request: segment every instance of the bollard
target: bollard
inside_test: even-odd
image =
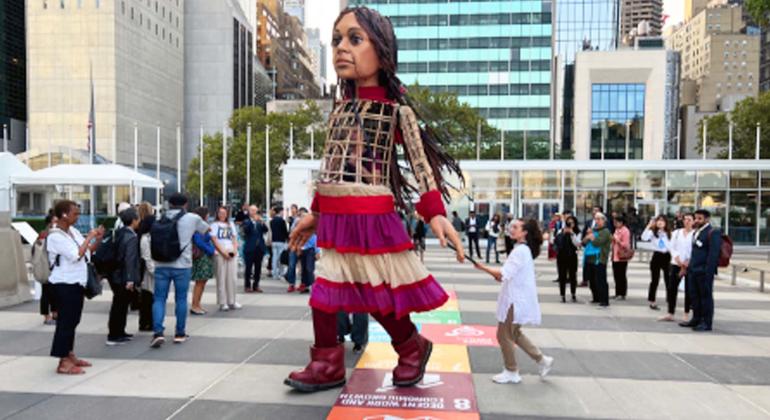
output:
[[[764,288],[765,282],[765,272],[763,269],[760,273],[760,289],[759,287],[760,292],[764,292],[765,286]]]
[[[734,264],[732,267],[732,272],[731,285],[736,285],[737,269],[737,265]]]

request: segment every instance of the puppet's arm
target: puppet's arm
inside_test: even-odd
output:
[[[447,216],[440,192],[424,149],[416,116],[413,110],[407,106],[400,106],[399,111],[399,120],[408,157],[421,194],[420,200],[415,207],[419,214],[429,223],[433,217],[438,215]]]

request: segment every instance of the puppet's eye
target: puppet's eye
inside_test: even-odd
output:
[[[358,35],[355,35],[351,36],[351,44],[355,46],[356,45],[358,45],[362,43],[364,39],[360,36]]]
[[[339,36],[334,36],[332,39],[331,45],[334,47],[338,47],[341,42],[341,37]]]

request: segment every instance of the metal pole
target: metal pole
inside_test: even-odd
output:
[[[502,130],[500,130],[500,159],[501,161],[505,159],[504,144],[504,131]]]
[[[311,155],[311,160],[314,159],[314,131],[311,127],[310,134],[311,145],[310,149]]]
[[[251,145],[252,127],[251,123],[248,123],[247,128],[247,146],[246,167],[246,171],[247,175],[246,180],[246,196],[245,204],[251,204],[250,197],[250,190],[251,168]]]
[[[222,139],[222,201],[222,206],[226,206],[227,198],[227,123],[223,124]]]
[[[200,206],[203,206],[204,198],[204,144],[203,140],[204,134],[203,126],[202,123],[200,127],[199,144],[199,198]]]
[[[476,146],[476,160],[480,160],[480,147],[481,127],[481,121],[480,119],[477,123],[477,127]]]
[[[181,127],[179,123],[177,123],[177,192],[181,192]]]
[[[676,156],[677,160],[681,159],[681,134],[682,128],[681,126],[682,122],[681,117],[679,120],[678,118],[677,129],[677,143]]]
[[[630,140],[630,135],[631,121],[627,121],[626,124],[625,137],[625,160],[629,160]]]
[[[269,212],[270,206],[270,175],[269,154],[270,130],[270,126],[266,124],[265,143],[265,210]]]
[[[756,149],[755,156],[756,160],[760,160],[760,148],[761,130],[761,126],[759,122],[758,122],[756,126],[757,126],[756,131]]]
[[[95,198],[95,188],[92,184],[89,187],[89,224],[91,229],[95,228]],[[95,151],[95,146],[94,137],[95,135],[93,126],[91,126],[88,133],[89,147],[89,164],[92,165],[94,164]]]
[[[728,159],[731,160],[733,159],[733,128],[734,128],[732,120],[730,122],[729,120],[728,131]]]
[[[294,137],[293,133],[294,133],[293,127],[293,123],[290,123],[289,150],[290,154],[289,158],[294,160]]]
[[[161,163],[160,154],[160,128],[158,125],[156,128],[156,178],[159,182],[161,181],[160,174],[160,161]],[[160,206],[160,188],[156,188],[156,206]]]
[[[702,145],[702,159],[705,160],[707,159],[707,142],[708,124],[708,120],[704,118],[703,122]]]
[[[733,264],[735,265],[732,265],[732,272],[731,281],[731,285],[736,285],[737,269],[737,265]]]

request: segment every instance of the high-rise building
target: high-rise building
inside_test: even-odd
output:
[[[302,25],[306,24],[305,23],[305,0],[283,0],[283,8],[285,12],[293,16],[297,17]]]
[[[627,37],[633,31],[638,29],[640,23],[645,22],[648,30],[645,36],[660,36],[662,33],[663,20],[662,22],[663,8],[663,0],[623,0],[621,10],[621,38]]]
[[[554,47],[553,68],[551,119],[554,125],[553,131],[555,144],[560,144],[561,150],[566,153],[573,149],[575,56],[578,52],[590,50],[609,51],[617,49],[619,42],[620,10],[619,0],[559,0],[554,3],[554,32],[553,43]]]
[[[185,106],[185,139],[184,168],[197,154],[201,127],[206,135],[221,132],[224,124],[231,117],[234,110],[244,107],[253,106],[258,102],[255,93],[256,74],[255,69],[257,62],[254,49],[253,30],[246,15],[237,0],[186,0],[185,9],[185,84],[184,92]]]
[[[683,86],[684,98],[693,98],[699,112],[710,112],[723,110],[736,101],[749,96],[756,96],[759,91],[760,36],[745,33],[742,6],[725,4],[709,6],[677,28],[667,42],[669,47],[682,53],[682,80],[694,82],[694,95],[688,95],[688,88]],[[683,100],[683,105],[689,105],[690,100]]]
[[[133,167],[134,159],[134,125],[138,125],[138,164],[154,170],[156,163],[156,127],[160,127],[160,160],[164,171],[175,173],[177,162],[176,134],[178,125],[184,126],[184,2],[178,0],[160,1],[63,1],[42,0],[26,2],[28,61],[28,108],[31,148],[45,152],[49,146],[87,150],[91,111],[94,115],[95,151],[110,160]],[[113,156],[113,128],[115,132],[117,156]]]
[[[705,9],[706,9],[707,5],[711,0],[684,0],[684,20],[688,21]]]
[[[27,114],[26,107],[27,90],[26,81],[25,17],[24,2],[18,1],[6,1],[0,4],[0,137],[7,135],[8,139],[7,143],[9,151],[15,153],[22,152],[26,147],[25,143]],[[5,126],[5,135],[2,131]]]
[[[326,45],[321,41],[320,30],[316,28],[310,28],[306,29],[308,46],[312,54],[311,59],[313,72],[316,79],[316,83],[323,88],[326,83],[326,59],[327,61]]]
[[[550,129],[550,107],[552,12],[551,0],[495,2],[444,2],[369,0],[351,1],[350,5],[366,5],[389,17],[394,25],[399,47],[399,77],[406,84],[418,83],[437,92],[449,91],[457,93],[460,100],[475,108],[494,126],[508,133],[506,138],[514,142],[526,135],[532,141],[548,142]]]
[[[274,55],[274,63],[276,67],[276,89],[277,99],[283,99],[287,100],[316,98],[320,97],[320,86],[316,82],[311,59],[312,53],[308,44],[308,40],[299,18],[284,12],[279,23],[280,35],[279,42],[283,45],[278,50],[278,55]]]

